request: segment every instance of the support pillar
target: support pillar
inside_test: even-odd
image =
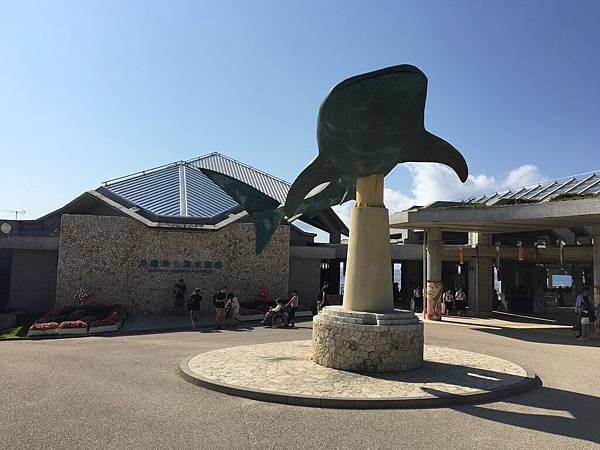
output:
[[[350,311],[359,311],[377,313],[389,313],[394,311],[392,284],[391,253],[389,227],[389,214],[383,203],[383,175],[375,175],[358,179],[356,190],[356,205],[351,209],[350,230],[348,245],[345,285],[343,300],[343,309]]]
[[[593,233],[593,278],[594,288],[593,293],[594,297],[594,301],[597,305],[600,301],[600,225],[594,225],[592,229]]]
[[[394,310],[392,283],[392,270],[388,212],[383,203],[383,175],[374,175],[357,179],[356,204],[351,213],[344,296],[342,306],[325,306],[313,319],[313,331],[312,335],[313,349],[312,359],[316,364],[341,370],[375,372],[394,372],[412,370],[423,365],[423,325],[412,311]]]
[[[469,279],[468,300],[469,310],[479,316],[488,316],[492,314],[494,303],[494,297],[493,258],[480,255],[479,249],[476,256],[469,259]],[[469,242],[471,246],[477,249],[480,247],[487,248],[491,247],[491,235],[486,233],[470,233],[469,238]]]
[[[441,230],[436,228],[427,230],[426,236],[427,268],[426,301],[426,306],[424,310],[426,319],[431,319],[437,317],[434,310],[435,303],[440,301],[439,297],[442,295],[442,282],[441,235]]]

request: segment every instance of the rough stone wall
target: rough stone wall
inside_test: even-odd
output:
[[[260,256],[254,253],[254,224],[233,223],[217,231],[159,229],[148,227],[130,218],[101,216],[64,215],[62,219],[59,254],[56,297],[57,307],[73,303],[75,295],[80,287],[86,287],[93,301],[122,304],[135,314],[172,312],[174,303],[173,285],[182,277],[185,281],[189,296],[195,287],[199,287],[206,303],[211,303],[213,293],[226,284],[241,299],[254,299],[261,287],[267,287],[272,298],[288,295],[289,257],[289,227],[281,226]]]
[[[313,318],[313,351],[312,360],[321,365],[343,370],[367,372],[396,372],[412,370],[423,365],[423,350],[424,346],[423,325],[415,316],[402,312],[387,314],[376,314],[353,311],[347,311],[335,306],[328,306]],[[371,322],[375,315],[381,317],[376,324]]]

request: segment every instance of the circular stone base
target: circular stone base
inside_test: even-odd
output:
[[[514,363],[486,355],[440,347],[425,346],[425,359],[423,367],[410,372],[378,374],[357,373],[328,368],[317,364],[311,360],[312,348],[311,341],[293,341],[256,345],[240,346],[211,351],[184,360],[180,366],[181,374],[187,381],[212,390],[257,400],[307,406],[341,408],[415,408],[444,406],[460,403],[478,403],[492,400],[521,392],[540,384],[539,379]]]
[[[324,366],[342,370],[383,373],[384,372],[397,372],[413,370],[423,365],[423,325],[412,311],[396,310],[392,313],[381,314],[365,312],[346,311],[340,306],[328,306],[313,318],[313,361]]]

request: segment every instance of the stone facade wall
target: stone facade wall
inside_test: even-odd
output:
[[[217,231],[159,229],[148,227],[130,218],[120,217],[76,215],[63,215],[61,228],[56,295],[56,307],[73,304],[75,295],[81,286],[88,290],[93,301],[122,304],[135,314],[169,312],[173,310],[174,301],[173,286],[182,277],[185,281],[189,296],[194,287],[199,287],[206,303],[211,304],[212,295],[225,284],[242,300],[255,298],[261,287],[267,287],[272,298],[288,295],[289,257],[289,227],[283,226],[278,229],[271,241],[260,255],[254,255],[254,224],[233,223]]]

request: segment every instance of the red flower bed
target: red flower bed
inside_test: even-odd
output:
[[[85,328],[89,325],[96,326],[113,325],[125,319],[127,315],[127,311],[123,306],[117,305],[110,305],[99,303],[91,303],[82,305],[68,306],[48,312],[42,317],[36,320],[35,323],[48,323],[55,322],[59,324],[58,328]]]
[[[33,324],[32,324],[30,328],[30,330],[48,330],[55,329],[59,328],[59,324],[56,322],[37,322]]]
[[[87,328],[88,324],[80,320],[75,320],[73,321],[67,321],[61,322],[59,326],[57,327],[60,329],[66,329],[83,328]]]

